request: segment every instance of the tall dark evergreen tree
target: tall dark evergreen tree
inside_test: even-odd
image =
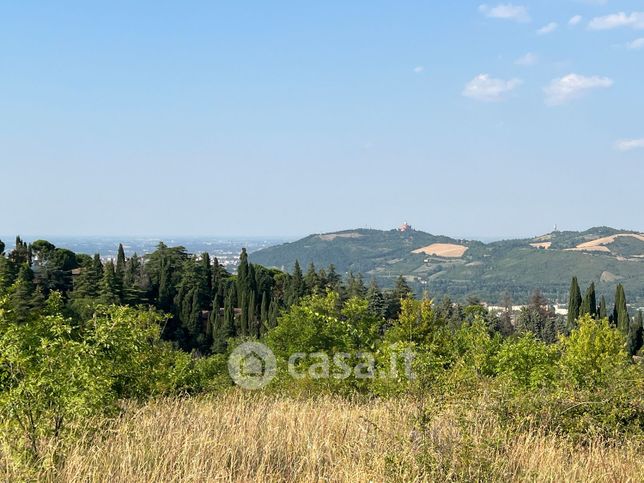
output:
[[[368,302],[369,309],[372,313],[381,318],[384,318],[386,315],[387,306],[385,298],[377,283],[373,278],[367,291],[366,298]]]
[[[115,270],[114,264],[110,259],[104,266],[103,276],[101,281],[100,290],[100,302],[106,304],[116,304],[120,303],[120,297],[119,299],[120,289],[119,282]]]
[[[308,267],[306,274],[304,277],[305,284],[307,293],[312,294],[318,293],[320,289],[320,278],[317,273],[315,266],[313,262],[311,262]]]
[[[578,282],[577,277],[573,277],[571,283],[569,294],[568,303],[567,325],[569,329],[574,327],[579,316],[582,303],[582,298],[580,288]]]
[[[297,302],[305,293],[306,289],[305,285],[302,271],[300,266],[299,261],[296,260],[294,266],[293,273],[290,280],[288,294],[288,304],[291,305]]]
[[[31,311],[38,306],[38,293],[34,284],[34,273],[26,263],[23,263],[20,268],[15,282],[9,290],[9,305],[11,308],[11,315],[14,320],[18,322],[26,322],[29,318]]]
[[[596,318],[597,314],[597,304],[595,286],[594,282],[592,282],[588,288],[585,293],[584,299],[580,308],[580,315],[584,315],[588,314],[594,318]]]
[[[126,264],[126,259],[124,249],[122,244],[119,244],[117,254],[115,269],[116,276],[117,276],[121,283],[123,283],[125,274]]]
[[[365,297],[367,292],[367,288],[365,286],[363,278],[361,274],[355,275],[350,271],[347,282],[347,295],[350,297]]]
[[[598,315],[599,319],[603,319],[608,318],[607,306],[605,297],[606,296],[602,295],[600,301],[598,312]]]
[[[628,335],[630,324],[630,317],[628,310],[624,288],[622,284],[618,284],[616,289],[615,302],[613,313],[613,323],[623,334]]]
[[[633,356],[637,354],[641,349],[643,345],[644,333],[644,313],[640,310],[637,314],[632,323],[630,324],[627,342],[627,348],[629,355]]]

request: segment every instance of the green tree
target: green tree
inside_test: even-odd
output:
[[[618,284],[616,289],[615,302],[613,313],[612,322],[624,335],[628,334],[630,323],[630,316],[628,310],[624,288],[622,284]]]
[[[599,319],[603,319],[608,318],[607,306],[605,297],[603,294],[601,297],[599,306],[598,311],[598,317]]]
[[[633,321],[630,325],[628,334],[627,343],[627,350],[628,354],[632,356],[638,354],[643,345],[644,327],[644,313],[640,310],[637,314]]]
[[[568,306],[567,325],[569,329],[575,328],[575,323],[579,316],[582,302],[582,298],[581,293],[578,282],[577,277],[573,277],[571,283],[570,289],[569,291]]]
[[[110,259],[105,265],[100,287],[100,301],[105,304],[116,304],[120,303],[120,284],[115,272],[114,264]]]
[[[386,315],[387,307],[385,298],[377,283],[375,279],[372,280],[366,294],[366,298],[368,302],[368,306],[372,313],[381,318],[384,318]]]
[[[126,258],[123,246],[121,243],[119,243],[116,260],[115,271],[117,277],[122,285],[124,284],[124,280],[126,267]]]
[[[597,317],[597,306],[595,285],[592,281],[590,285],[585,293],[582,304],[580,308],[580,315],[589,315],[593,317]]]
[[[562,338],[561,343],[562,356],[560,362],[560,367],[565,378],[577,387],[596,387],[605,383],[618,372],[624,368],[628,360],[625,348],[625,339],[623,334],[611,327],[606,319],[596,320],[587,315],[579,318],[577,326],[568,337]]]

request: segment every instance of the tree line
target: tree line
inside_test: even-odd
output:
[[[127,257],[121,243],[115,260],[102,260],[99,254],[91,256],[56,247],[48,241],[39,240],[29,244],[17,237],[14,249],[5,254],[5,244],[0,241],[0,294],[6,293],[14,321],[26,321],[33,311],[43,307],[51,292],[60,292],[68,316],[81,320],[89,318],[97,305],[151,306],[169,315],[161,335],[183,350],[206,354],[226,352],[229,340],[240,337],[260,338],[277,325],[279,316],[304,297],[334,292],[339,294],[341,303],[355,296],[367,300],[369,309],[382,323],[383,329],[400,314],[401,300],[414,295],[404,278],[399,276],[393,289],[382,290],[374,279],[367,286],[361,274],[349,273],[342,277],[332,264],[318,270],[312,262],[304,272],[296,260],[291,274],[251,263],[244,248],[240,254],[237,272],[233,274],[207,253],[188,254],[183,246],[169,247],[161,242],[151,254]],[[603,294],[598,301],[593,282],[582,296],[577,277],[573,277],[570,288],[567,318],[557,315],[549,301],[537,290],[518,314],[513,314],[510,296],[504,296],[505,311],[497,314],[488,312],[478,299],[470,296],[465,304],[459,304],[446,297],[434,304],[437,315],[453,328],[480,316],[490,329],[503,335],[530,332],[544,342],[555,343],[561,335],[568,335],[580,316],[587,315],[597,319],[607,319],[627,337],[629,354],[634,355],[642,348],[643,316],[641,310],[633,315],[629,312],[623,285],[617,285],[614,305],[610,310]]]

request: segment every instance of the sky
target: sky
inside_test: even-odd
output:
[[[296,236],[360,227],[390,229],[406,221],[427,232],[462,237],[532,236],[558,229],[585,229],[598,224],[644,231],[644,2],[623,0],[445,1],[183,1],[1,2],[0,8],[0,233],[29,235],[210,236]]]

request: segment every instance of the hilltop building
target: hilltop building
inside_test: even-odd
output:
[[[404,222],[398,229],[398,231],[403,232],[413,231],[412,230],[412,226],[410,225],[406,222]]]

